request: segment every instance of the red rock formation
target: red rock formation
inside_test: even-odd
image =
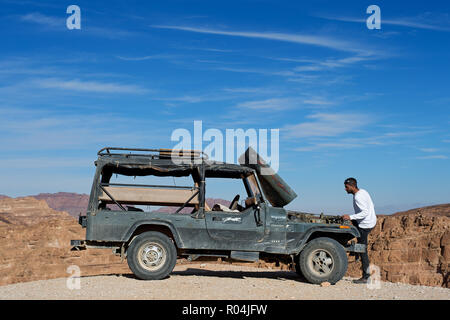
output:
[[[449,287],[450,243],[450,217],[446,216],[445,209],[450,207],[447,203],[443,206],[443,214],[439,210],[439,206],[432,206],[428,212],[426,208],[415,209],[398,215],[378,217],[377,225],[369,236],[369,255],[371,263],[380,268],[381,280],[414,284]],[[347,275],[360,277],[360,262],[354,262],[354,258],[350,258],[349,267]]]
[[[82,276],[89,275],[126,273],[130,272],[126,262],[121,263],[119,258],[111,254],[111,250],[97,249],[82,251],[70,251],[70,239],[85,239],[85,232],[73,217],[64,212],[59,212],[49,208],[45,201],[30,197],[0,200],[0,285],[69,276],[66,269],[71,265],[76,265],[80,267]]]
[[[38,200],[32,197],[25,197],[21,198],[7,198],[0,200],[0,220],[7,224],[22,225],[31,225],[40,222],[45,222],[51,219],[71,219],[71,217],[65,213],[56,211],[50,208],[44,200]]]

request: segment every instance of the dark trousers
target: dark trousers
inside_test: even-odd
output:
[[[368,229],[362,228],[360,228],[357,222],[353,220],[352,221],[352,222],[358,230],[360,234],[360,238],[357,238],[357,242],[360,244],[365,244],[366,246],[366,250],[364,253],[360,253],[360,255],[362,263],[362,267],[363,277],[367,279],[370,275],[369,270],[370,263],[367,251],[368,236],[369,234],[373,229],[373,228]]]

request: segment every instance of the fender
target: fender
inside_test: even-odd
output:
[[[292,251],[296,254],[300,253],[307,243],[312,234],[316,232],[321,233],[325,233],[348,234],[353,236],[350,238],[356,237],[356,238],[360,237],[360,234],[356,227],[352,226],[351,227],[347,229],[348,228],[343,229],[338,226],[336,227],[332,227],[314,226],[309,229],[305,234],[297,243],[294,247]]]
[[[129,241],[134,232],[141,226],[156,226],[154,225],[168,227],[172,234],[174,238],[176,244],[178,248],[182,248],[183,246],[181,239],[176,231],[176,230],[171,223],[163,220],[159,220],[155,219],[153,220],[142,220],[135,223],[134,223],[122,237],[123,242],[124,241]]]

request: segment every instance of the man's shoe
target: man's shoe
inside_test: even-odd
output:
[[[359,279],[353,281],[353,283],[358,284],[367,284],[369,280],[369,277],[363,277]]]

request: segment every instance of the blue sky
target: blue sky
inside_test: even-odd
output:
[[[170,140],[171,132],[178,128],[193,130],[193,120],[202,120],[204,129],[280,129],[280,174],[300,196],[288,208],[315,212],[352,213],[351,197],[344,192],[343,180],[351,175],[372,195],[378,214],[425,205],[450,202],[450,62],[450,7],[447,1],[408,2],[400,1],[310,1],[306,2],[268,1],[78,1],[0,1],[0,147],[0,194],[15,196],[61,191],[89,193],[97,150],[104,146],[171,147],[176,144]],[[368,30],[366,8],[373,3],[381,7],[381,30]],[[76,3],[81,9],[81,30],[68,30],[66,7]],[[224,198],[233,198],[234,191],[224,189]]]

